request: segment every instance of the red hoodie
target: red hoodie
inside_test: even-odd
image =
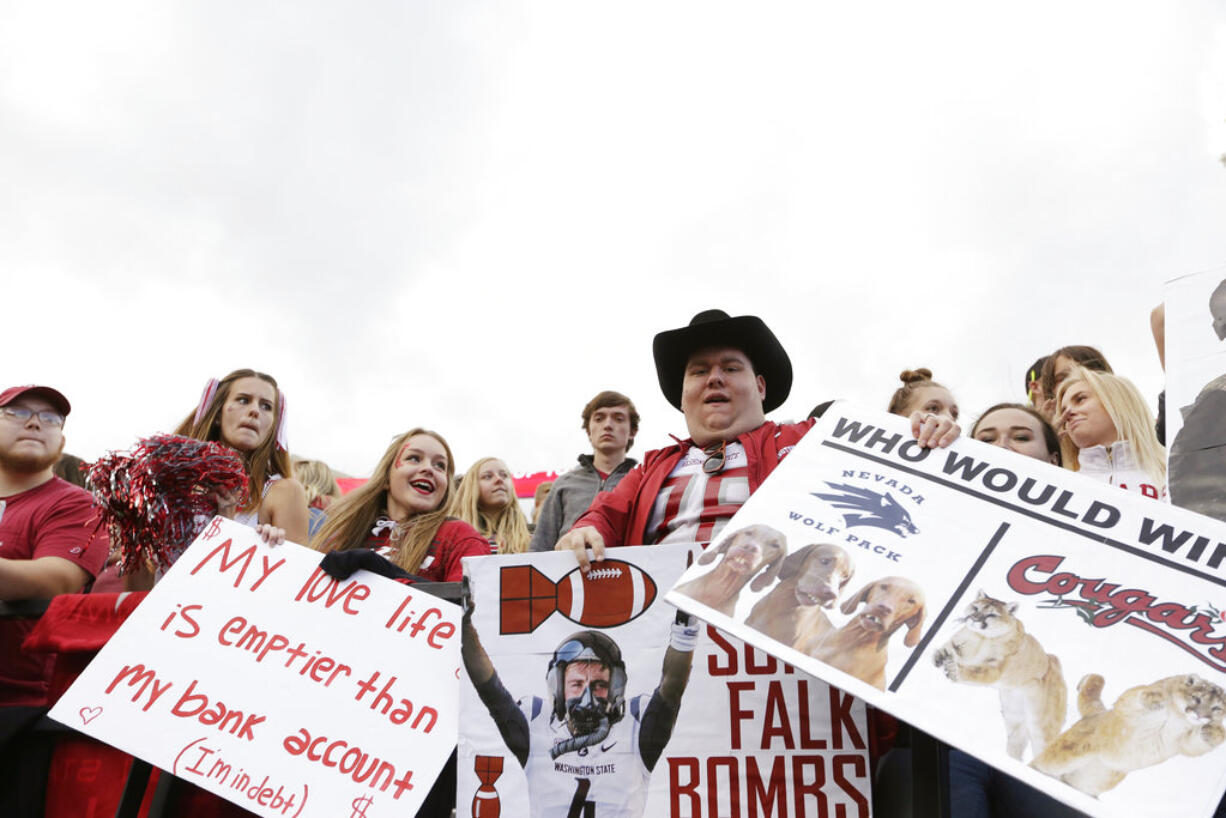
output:
[[[646,534],[656,497],[667,478],[694,442],[688,439],[668,447],[647,452],[642,463],[627,474],[613,491],[598,494],[590,507],[573,525],[572,529],[587,526],[595,527],[603,539],[605,547],[646,544]],[[748,463],[750,493],[754,492],[766,478],[816,422],[811,419],[799,423],[780,425],[770,421],[738,437],[736,441],[743,445]]]

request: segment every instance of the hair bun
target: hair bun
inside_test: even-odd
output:
[[[900,380],[905,384],[911,384],[925,381],[932,380],[932,371],[926,368],[921,368],[914,370],[905,370],[899,374]]]

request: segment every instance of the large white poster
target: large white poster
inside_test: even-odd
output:
[[[318,570],[319,553],[291,544],[269,548],[247,527],[216,517],[110,640],[51,711],[51,717],[234,802],[256,814],[270,816],[413,816],[454,746],[457,733],[457,680],[459,661],[459,608],[365,571],[339,584]]]
[[[861,818],[871,815],[864,703],[712,627],[676,625],[676,610],[661,599],[689,562],[701,553],[695,545],[612,548],[585,578],[570,553],[509,555],[464,560],[472,601],[472,644],[465,628],[465,678],[462,684],[457,807],[458,816],[573,816],[577,818],[652,817],[840,815]]]
[[[1092,815],[1209,816],[1226,786],[1226,718],[1225,524],[966,438],[943,450],[916,446],[904,419],[837,402],[756,493],[710,547],[666,599]],[[773,574],[749,580],[746,568],[775,560]],[[835,582],[816,567],[824,562],[842,567]]]

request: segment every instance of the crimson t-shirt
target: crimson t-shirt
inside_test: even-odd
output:
[[[81,567],[92,577],[97,575],[105,563],[110,543],[105,531],[99,524],[98,509],[88,492],[56,476],[39,486],[8,497],[0,497],[0,558],[12,560],[31,560],[51,556],[65,559]],[[35,623],[27,619],[0,620],[0,705],[39,705],[45,703],[52,657],[48,655],[21,653],[21,643]]]

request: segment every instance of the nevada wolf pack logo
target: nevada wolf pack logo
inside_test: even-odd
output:
[[[813,492],[812,495],[830,503],[836,508],[851,510],[843,515],[845,527],[869,526],[890,530],[904,537],[910,534],[918,534],[919,530],[913,523],[907,510],[887,492],[883,494],[851,485],[826,482],[834,491],[829,493]]]

